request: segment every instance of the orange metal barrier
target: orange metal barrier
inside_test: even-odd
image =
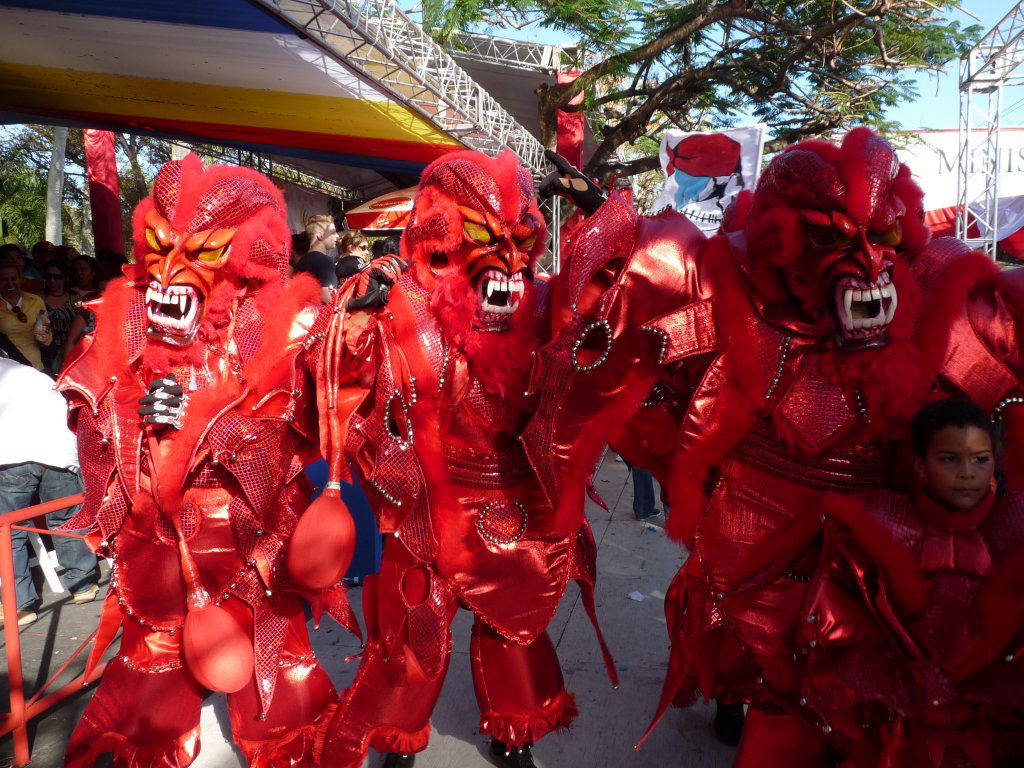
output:
[[[95,633],[91,634],[41,687],[27,701],[25,696],[16,600],[11,530],[20,530],[74,538],[85,538],[81,535],[18,525],[35,517],[79,504],[85,499],[83,493],[71,496],[0,515],[0,590],[2,601],[9,686],[10,712],[0,714],[0,737],[13,732],[14,756],[13,767],[23,768],[31,763],[27,731],[27,722],[100,677],[106,665],[99,664],[88,680],[83,673],[61,688],[47,694],[48,688],[89,645]]]

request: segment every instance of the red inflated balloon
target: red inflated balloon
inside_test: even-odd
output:
[[[233,615],[226,610],[212,603],[201,608],[189,610],[185,618],[183,639],[185,657],[189,670],[200,684],[213,691],[227,693],[237,692],[245,686],[253,675],[254,665],[254,654],[252,641],[249,634]]]
[[[287,556],[287,565],[289,573],[295,582],[305,588],[313,590],[325,589],[338,583],[350,564],[354,553],[356,532],[353,520],[341,498],[325,494],[315,500],[301,517],[289,541]]]

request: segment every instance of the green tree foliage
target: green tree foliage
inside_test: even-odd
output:
[[[657,140],[666,128],[713,129],[756,120],[767,123],[775,140],[766,147],[769,152],[801,139],[864,123],[884,129],[893,127],[884,118],[886,108],[917,96],[911,77],[916,70],[937,70],[969,48],[983,30],[975,25],[965,27],[944,17],[957,0],[692,0],[688,2],[641,2],[637,0],[424,0],[424,24],[443,38],[458,30],[500,30],[537,24],[580,39],[582,74],[574,83],[537,88],[543,143],[554,146],[556,112],[581,92],[599,142],[585,170],[593,176],[628,175],[658,168],[655,154],[623,161],[619,148],[647,137]]]
[[[13,125],[0,129],[0,214],[5,230],[3,239],[28,247],[44,238],[46,181],[53,138],[53,127],[44,125]],[[145,195],[158,168],[170,159],[170,145],[162,140],[126,134],[116,134],[125,254],[130,253],[132,211]],[[87,209],[88,187],[85,172],[84,132],[80,129],[69,129],[67,137],[63,213],[65,243],[82,249],[83,225]]]

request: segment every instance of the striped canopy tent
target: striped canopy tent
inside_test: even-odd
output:
[[[4,43],[0,48],[0,122],[49,122],[169,136],[210,143],[230,144],[322,162],[415,178],[428,162],[463,145],[372,81],[329,56],[280,17],[248,0],[0,0],[0,29],[4,29]]]

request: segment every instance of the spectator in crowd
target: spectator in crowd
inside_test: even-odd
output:
[[[648,471],[639,467],[630,466],[633,486],[633,511],[636,520],[644,520],[657,514],[655,506],[653,475]]]
[[[22,275],[22,290],[31,293],[39,293],[43,288],[42,282],[37,273],[35,266],[27,256],[21,246],[15,243],[0,244],[0,263],[12,261],[16,264]]]
[[[367,239],[362,233],[356,230],[352,230],[345,233],[342,237],[339,246],[339,257],[336,267],[336,274],[339,281],[346,279],[362,270],[369,261],[369,247]]]
[[[19,261],[24,269],[25,260],[26,256],[24,251],[21,246],[16,243],[5,243],[0,245],[0,261],[7,261],[12,260]]]
[[[54,374],[58,372],[63,359],[64,346],[71,325],[77,313],[79,299],[71,290],[69,284],[70,265],[67,261],[60,259],[52,259],[43,265],[44,290],[42,296],[47,307],[52,335],[52,342],[41,349],[41,355],[45,370]]]
[[[17,261],[10,260],[6,262],[0,262],[0,332],[9,338],[22,356],[37,370],[43,370],[40,346],[50,344],[52,339],[45,303],[39,296],[21,290],[22,274]]]
[[[53,249],[53,253],[51,258],[56,258],[68,261],[70,262],[79,255],[79,251],[72,245],[64,244]],[[39,263],[44,264],[51,259],[44,259]]]
[[[30,506],[36,496],[43,503],[82,492],[75,437],[67,427],[67,403],[45,375],[10,360],[0,359],[0,435],[16,435],[17,439],[0,439],[0,514]],[[65,537],[53,537],[58,560],[65,570],[63,580],[75,603],[85,603],[94,600],[98,591],[99,570],[97,560],[83,540]],[[23,626],[36,621],[39,596],[30,572],[27,532],[12,530],[12,536],[18,625]],[[81,505],[48,514],[48,522],[54,526],[70,521]]]
[[[80,255],[71,260],[73,289],[84,299],[95,298],[98,294],[100,275],[99,264],[95,258],[85,255]]]
[[[321,214],[307,217],[305,224],[306,233],[309,239],[309,250],[296,263],[294,273],[309,273],[318,280],[321,286],[321,301],[326,304],[330,302],[338,286],[338,279],[335,273],[334,259],[327,253],[336,247],[338,240],[338,233],[333,219],[330,215]]]
[[[99,280],[103,288],[109,280],[119,278],[123,273],[123,266],[128,264],[128,260],[124,254],[110,249],[105,248],[97,251],[96,258],[99,275]]]
[[[292,235],[292,251],[290,261],[293,268],[304,255],[309,251],[310,239],[307,233],[304,231]]]
[[[53,258],[55,254],[56,245],[46,240],[41,240],[34,244],[31,249],[31,256],[26,260],[26,264],[22,271],[26,279],[40,281],[41,286],[41,272],[39,266]]]
[[[6,334],[0,332],[0,359],[9,359],[26,366],[30,366],[29,362],[22,354]]]

